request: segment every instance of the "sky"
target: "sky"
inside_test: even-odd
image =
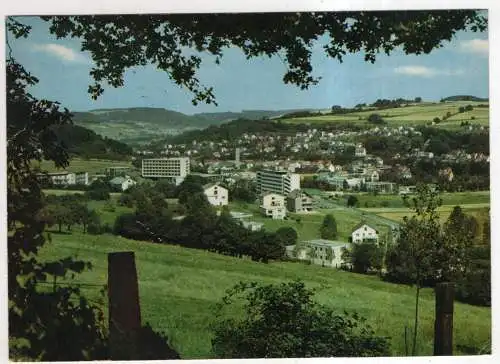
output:
[[[198,74],[202,84],[214,87],[218,106],[202,104],[192,105],[192,94],[176,85],[169,79],[167,74],[157,69],[152,65],[128,70],[125,75],[125,86],[118,88],[107,86],[103,95],[96,100],[92,100],[86,89],[92,82],[89,72],[92,66],[90,55],[80,51],[80,42],[74,39],[57,39],[49,33],[47,24],[38,18],[23,17],[17,19],[34,27],[29,37],[18,39],[9,38],[13,56],[41,81],[30,91],[37,97],[58,101],[72,111],[83,111],[101,108],[152,107],[164,108],[190,114],[202,112],[214,112],[252,110],[276,110],[302,108],[323,109],[336,105],[350,107],[360,103],[370,103],[382,98],[410,98],[421,97],[425,101],[438,101],[442,98],[453,95],[471,95],[488,98],[488,33],[460,32],[449,42],[445,42],[443,48],[435,50],[427,55],[407,55],[398,50],[389,56],[379,55],[375,64],[363,61],[363,53],[348,54],[342,63],[327,57],[319,43],[314,46],[312,59],[313,75],[321,77],[320,83],[305,90],[293,85],[283,83],[282,78],[287,68],[278,57],[247,60],[239,49],[227,49],[220,65],[216,65],[213,57],[202,55],[203,63]]]

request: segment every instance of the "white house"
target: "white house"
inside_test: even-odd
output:
[[[110,184],[115,187],[121,189],[121,191],[124,191],[137,184],[138,183],[128,176],[124,176],[126,177],[116,177],[109,181]]]
[[[366,149],[362,144],[358,144],[355,148],[355,156],[358,157],[365,157],[367,154]]]
[[[258,231],[262,230],[264,224],[262,223],[251,221],[242,221],[242,226],[251,231]]]
[[[267,217],[271,217],[273,219],[282,219],[286,216],[285,197],[282,195],[274,193],[270,193],[262,195],[261,199],[260,210],[261,214]]]
[[[351,235],[351,239],[350,239],[352,243],[360,243],[369,241],[374,242],[378,242],[378,231],[364,222],[361,222],[353,228]]]
[[[228,190],[220,185],[211,183],[213,184],[208,184],[203,186],[204,193],[207,197],[210,204],[214,206],[224,206],[228,205]]]
[[[342,264],[342,253],[344,248],[348,248],[350,244],[345,242],[320,239],[314,239],[316,240],[305,241],[299,244],[285,247],[287,256],[297,259],[310,261],[311,263],[327,267],[340,268]]]

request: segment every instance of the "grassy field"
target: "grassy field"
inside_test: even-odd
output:
[[[88,172],[89,174],[104,173],[106,167],[132,167],[132,162],[124,161],[93,159],[88,160],[79,158],[74,158],[70,160],[70,164],[67,169],[68,171],[75,172]],[[41,170],[44,170],[48,172],[55,172],[62,171],[55,167],[53,162],[45,160],[40,163],[35,163],[35,165],[39,166]]]
[[[475,107],[472,111],[456,114],[459,107],[469,105],[476,106],[480,104],[488,104],[483,102],[449,102],[445,103],[424,103],[418,105],[381,110],[371,110],[365,111],[361,110],[353,113],[337,115],[325,115],[304,117],[285,119],[281,121],[288,123],[304,123],[319,124],[341,122],[347,122],[359,124],[367,124],[366,118],[373,113],[378,113],[387,121],[388,126],[413,125],[424,125],[432,121],[437,117],[441,119],[449,112],[453,115],[450,118],[436,125],[440,127],[458,127],[462,121],[469,121],[474,124],[489,125],[489,109]],[[474,116],[474,120],[470,119]]]
[[[404,216],[412,216],[413,212],[408,209],[404,208],[390,208],[386,209],[382,208],[366,208],[365,211],[377,214],[377,215],[394,221],[401,222]],[[484,206],[484,205],[471,204],[469,205],[460,205],[465,214],[475,217],[481,227],[483,223],[488,217],[488,213],[487,213],[489,205]],[[438,208],[438,212],[440,216],[440,222],[443,223],[447,220],[455,205],[443,205]]]
[[[320,210],[315,213],[305,214],[298,214],[288,213],[289,219],[285,220],[276,220],[260,216],[257,204],[249,204],[238,202],[232,202],[229,207],[233,211],[253,213],[253,217],[249,220],[263,223],[266,230],[271,231],[275,231],[282,227],[293,227],[297,232],[299,240],[304,240],[319,239],[320,235],[319,230],[324,218],[326,214],[331,213],[336,219],[339,237],[338,235],[338,240],[346,241],[350,235],[353,227],[361,221],[360,215],[355,211],[344,210],[340,211],[336,210]],[[374,222],[375,227],[381,231],[385,231],[388,227]],[[296,218],[300,218],[300,223],[296,222]]]
[[[480,204],[490,204],[490,191],[478,191],[476,192],[463,192],[443,193],[439,194],[443,205],[457,205]],[[353,194],[358,198],[360,208],[373,207],[404,207],[402,196],[396,195],[376,195],[365,193],[361,193],[357,194]],[[349,194],[339,200],[345,205],[345,201],[350,194]],[[410,194],[409,199],[413,198]]]
[[[54,258],[75,255],[79,258],[92,262],[93,269],[78,276],[77,280],[83,283],[105,284],[107,280],[107,253],[118,251],[134,251],[136,255],[142,316],[143,323],[149,322],[154,329],[166,332],[173,346],[184,359],[211,358],[211,332],[209,326],[213,319],[213,308],[215,303],[219,302],[225,291],[240,281],[255,281],[263,283],[274,283],[302,279],[308,287],[318,290],[315,299],[321,303],[339,310],[356,311],[367,318],[377,334],[391,337],[391,347],[394,355],[404,355],[404,326],[411,326],[414,309],[414,288],[382,282],[376,277],[361,275],[315,266],[285,262],[263,264],[180,247],[139,242],[109,235],[91,236],[74,233],[72,235],[52,234],[52,242],[46,244],[41,253],[42,258]],[[454,322],[454,336],[455,354],[465,354],[463,346],[476,349],[488,344],[491,339],[491,309],[455,303]],[[433,336],[434,298],[432,290],[424,289],[421,295],[421,320],[418,347],[418,355],[432,355]],[[98,296],[98,287],[83,286],[88,297],[92,299]]]

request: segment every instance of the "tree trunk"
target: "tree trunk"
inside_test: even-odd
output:
[[[59,229],[59,233],[63,232],[62,231],[62,222],[60,222],[58,223]]]

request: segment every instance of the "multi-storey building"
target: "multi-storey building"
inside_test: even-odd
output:
[[[105,174],[109,177],[125,176],[125,174],[131,170],[131,167],[127,166],[110,166],[112,167],[107,167],[105,170]]]
[[[190,172],[190,161],[188,157],[179,157],[177,158],[160,158],[142,159],[142,176],[146,178],[166,178],[171,180],[178,186]]]
[[[295,190],[300,189],[300,175],[292,173],[282,170],[262,170],[257,172],[257,192],[260,194],[267,192],[271,192],[287,196],[291,192]]]
[[[40,182],[49,183],[56,186],[62,186],[73,185],[77,182],[75,181],[76,177],[75,173],[64,171],[65,172],[44,173],[40,173],[37,175]]]
[[[273,219],[282,219],[286,216],[285,197],[279,194],[273,193],[269,193],[262,195],[261,199],[260,210],[261,214],[267,217],[271,217]]]

